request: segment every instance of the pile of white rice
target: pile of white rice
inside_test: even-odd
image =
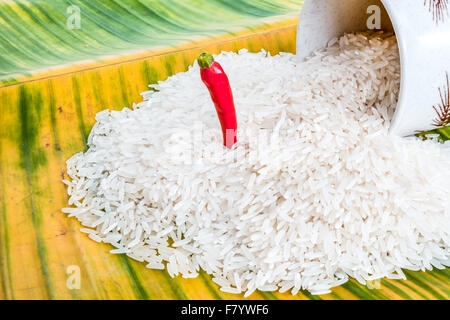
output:
[[[450,265],[450,150],[446,144],[389,136],[388,129],[399,90],[399,58],[395,36],[380,34],[350,34],[335,40],[305,63],[298,63],[294,55],[282,54],[272,57],[264,52],[253,54],[243,50],[237,54],[225,52],[216,57],[228,74],[234,94],[239,126],[238,144],[231,151],[223,147],[219,122],[208,92],[200,78],[198,64],[152,87],[158,91],[143,93],[145,101],[128,110],[99,112],[88,141],[89,151],[75,155],[67,161],[69,204],[76,206],[62,210],[86,226],[83,230],[94,240],[112,244],[115,248],[111,253],[124,253],[154,269],[166,269],[171,276],[196,277],[201,268],[210,274],[223,291],[248,295],[257,290],[297,293],[301,288],[322,295],[354,276],[360,283],[385,277],[398,279],[405,277],[401,269],[420,270],[444,267]]]

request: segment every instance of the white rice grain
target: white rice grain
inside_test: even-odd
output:
[[[217,116],[209,94],[200,78],[198,64],[151,87],[156,90],[143,93],[144,101],[129,109],[99,112],[88,140],[89,151],[76,154],[67,161],[69,205],[76,206],[62,211],[79,219],[90,238],[116,246],[110,253],[125,253],[154,269],[166,269],[171,276],[195,277],[201,268],[210,274],[222,291],[249,295],[257,289],[296,293],[303,289],[315,294],[324,294],[352,277],[361,283],[385,277],[405,279],[402,269],[421,270],[449,266],[450,259],[450,147],[431,140],[422,141],[391,136],[388,130],[399,92],[400,70],[397,44],[394,36],[380,34],[351,34],[335,39],[305,62],[299,63],[294,55],[283,53],[272,57],[265,52],[253,53],[242,50],[238,54],[225,52],[216,57],[228,75],[234,96],[239,126],[238,142],[231,151],[223,149]]]

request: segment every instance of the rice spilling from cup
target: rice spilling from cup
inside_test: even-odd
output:
[[[124,253],[154,269],[166,269],[171,276],[196,277],[200,269],[205,270],[224,291],[249,295],[256,290],[290,292],[295,295],[301,289],[322,295],[353,277],[361,283],[385,277],[397,279],[406,278],[401,269],[424,270],[450,266],[450,150],[447,145],[392,136],[387,133],[399,93],[400,71],[398,50],[395,36],[381,33],[373,34],[347,34],[332,42],[305,62],[299,63],[294,55],[283,53],[273,57],[265,52],[252,53],[242,50],[238,54],[225,52],[216,57],[227,73],[233,90],[239,126],[239,141],[230,151],[223,148],[220,127],[208,92],[200,79],[198,64],[153,86],[157,90],[143,93],[144,102],[121,111],[103,111],[97,114],[96,123],[89,135],[87,152],[77,154],[67,161],[69,206],[64,212],[77,218],[86,228],[81,229],[95,241],[113,244],[112,253]]]

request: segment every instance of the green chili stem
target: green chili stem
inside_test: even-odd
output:
[[[210,68],[214,62],[214,59],[212,55],[208,53],[201,53],[198,58],[198,63],[201,69]]]

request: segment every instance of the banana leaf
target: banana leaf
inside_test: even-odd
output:
[[[186,0],[155,0],[69,1],[9,0],[0,2],[0,257],[0,299],[243,299],[242,295],[223,293],[207,274],[202,273],[195,279],[170,278],[166,271],[152,270],[124,255],[110,255],[111,246],[94,242],[78,230],[82,227],[75,219],[68,219],[60,210],[67,205],[66,189],[61,180],[65,178],[65,161],[75,153],[85,150],[87,137],[94,122],[94,115],[105,108],[119,110],[142,100],[140,92],[148,90],[147,86],[178,72],[185,71],[202,50],[217,53],[222,50],[235,51],[245,47],[254,52],[264,48],[274,54],[281,51],[295,52],[296,24],[302,1],[278,0]],[[448,299],[450,295],[450,270],[436,270],[431,271],[405,272],[408,280],[384,280],[364,286],[354,280],[334,289],[330,295],[313,296],[304,290],[294,297],[288,293],[255,292],[248,299]],[[76,26],[76,9],[67,10],[71,5],[80,8],[80,29],[68,29],[66,25]],[[79,288],[74,288],[69,282],[73,269],[80,274]]]

